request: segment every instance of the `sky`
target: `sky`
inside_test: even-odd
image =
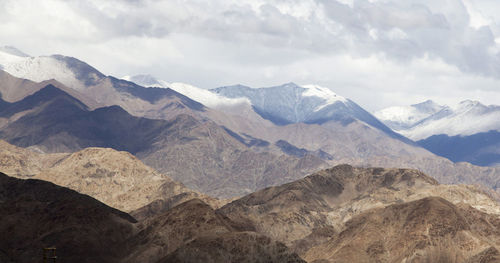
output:
[[[395,105],[407,105],[431,99],[439,103],[451,105],[466,99],[478,100],[485,104],[500,104],[500,1],[488,0],[274,0],[107,0],[43,0],[0,0],[0,44],[13,46],[33,56],[59,54],[75,57],[88,63],[107,75],[121,77],[126,75],[149,74],[169,82],[182,82],[205,88],[239,84],[255,87],[266,87],[291,82],[324,86],[372,111]]]

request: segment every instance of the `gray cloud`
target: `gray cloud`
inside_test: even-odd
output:
[[[182,81],[208,88],[240,82],[253,86],[268,86],[291,81],[302,83],[311,82],[323,84],[346,96],[350,96],[374,109],[381,107],[367,94],[376,92],[381,102],[388,105],[392,101],[413,103],[428,97],[445,98],[450,94],[457,94],[456,98],[486,98],[491,102],[500,101],[498,87],[500,76],[500,47],[497,43],[500,37],[500,2],[489,0],[468,1],[400,0],[387,1],[349,0],[113,0],[108,1],[92,0],[48,0],[44,1],[0,0],[0,41],[4,44],[11,44],[31,54],[62,53],[78,57],[89,62],[108,74],[119,75],[150,72],[168,81]]]
[[[88,1],[70,1],[70,7],[90,22],[96,30],[94,35],[101,40],[130,36],[161,38],[173,33],[189,34],[222,41],[232,41],[238,43],[249,43],[275,48],[282,47],[307,50],[312,53],[322,54],[340,52],[347,52],[355,56],[369,56],[381,52],[394,59],[405,61],[426,55],[439,58],[458,67],[465,72],[471,72],[496,77],[500,77],[498,51],[492,51],[496,46],[494,32],[499,31],[496,25],[474,28],[469,25],[470,17],[464,4],[459,0],[452,1],[446,6],[435,4],[429,1],[382,1],[354,0],[351,6],[332,0],[309,1],[311,5],[310,10],[304,10],[305,16],[300,16],[280,10],[279,6],[286,5],[287,1],[269,1],[253,7],[250,2],[212,1],[155,1],[151,0],[119,1],[114,0],[111,5],[114,9],[99,7],[100,2]],[[296,4],[300,1],[289,1],[290,4]]]

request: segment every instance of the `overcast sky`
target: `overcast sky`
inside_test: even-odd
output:
[[[142,0],[112,1],[0,0],[0,45],[12,45],[31,55],[61,54],[76,57],[90,64],[107,75],[120,76],[147,73],[169,82],[183,82],[206,88],[239,83],[254,87],[274,86],[289,82],[300,84],[319,84],[355,101],[370,111],[393,105],[405,105],[431,99],[441,103],[452,104],[464,99],[479,100],[486,104],[500,104],[500,1],[492,0],[306,0]]]

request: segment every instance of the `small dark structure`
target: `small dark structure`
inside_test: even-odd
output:
[[[44,248],[43,251],[43,263],[55,263],[57,258],[56,253],[56,249],[55,247],[51,247],[49,248]]]

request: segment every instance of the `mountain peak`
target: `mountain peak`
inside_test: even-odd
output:
[[[339,101],[344,103],[348,101],[343,97],[339,96],[329,89],[316,85],[298,85],[292,82],[277,86],[261,88],[251,88],[239,85],[219,88],[211,90],[211,91],[227,98],[245,98],[249,100],[254,108],[263,118],[268,119],[279,125],[302,122],[315,122],[311,119],[325,119],[320,116],[313,116],[326,107],[334,104]]]
[[[476,107],[487,107],[481,103],[480,102],[476,100],[472,100],[468,99],[469,100],[466,100],[459,102],[457,106],[456,105],[456,110],[465,109],[470,109]]]
[[[126,76],[122,77],[122,79],[133,82],[138,85],[146,87],[155,87],[164,88],[165,86],[164,84],[153,76],[149,74],[137,74],[139,75],[130,76]]]
[[[313,96],[325,99],[326,100],[324,104],[318,108],[318,110],[324,107],[337,101],[346,102],[347,102],[347,99],[343,97],[338,95],[334,92],[328,88],[317,85],[311,84],[307,84],[309,85],[303,85],[302,87],[308,89],[301,95],[306,96]]]
[[[383,109],[379,111],[375,112],[375,116],[382,121],[391,128],[397,131],[406,130],[416,125],[423,120],[441,111],[447,107],[438,104],[431,100],[426,100],[426,101],[408,106],[394,106]]]

